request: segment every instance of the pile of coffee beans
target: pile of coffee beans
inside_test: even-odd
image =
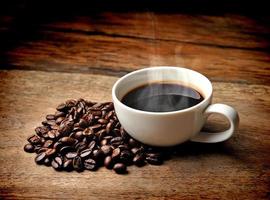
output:
[[[98,169],[99,167],[104,166],[108,169],[112,169],[119,174],[127,173],[127,166],[132,165],[142,166],[146,164],[158,165],[162,164],[165,157],[164,152],[141,143],[132,138],[121,126],[114,111],[114,106],[112,102],[100,103],[88,101],[81,99],[76,100],[69,100],[57,106],[55,114],[48,114],[45,121],[42,122],[42,126],[37,127],[35,130],[36,133],[28,138],[29,143],[24,146],[25,151],[31,153],[38,153],[34,160],[38,164],[42,164],[47,166],[51,166],[56,170],[61,170],[70,171],[75,170],[79,172],[85,170],[89,170],[93,171]]]

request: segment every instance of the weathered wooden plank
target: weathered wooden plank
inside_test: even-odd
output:
[[[0,75],[0,147],[0,179],[0,197],[6,199],[38,199],[42,198],[55,199],[73,198],[80,199],[98,198],[103,199],[111,198],[126,199],[134,198],[143,199],[196,199],[200,198],[209,199],[217,198],[224,199],[269,199],[270,169],[269,149],[270,141],[269,128],[270,98],[269,100],[270,87],[266,85],[218,82],[214,82],[214,102],[222,102],[232,105],[239,111],[241,121],[239,129],[234,137],[223,143],[211,145],[207,144],[187,143],[179,146],[177,153],[173,158],[160,167],[148,166],[142,168],[130,167],[128,175],[124,176],[117,175],[105,169],[94,172],[73,173],[57,172],[50,168],[37,166],[33,160],[33,155],[22,152],[26,137],[33,132],[34,127],[38,125],[46,114],[53,111],[57,104],[69,98],[77,98],[81,97],[99,101],[107,101],[111,99],[111,87],[117,78],[112,76],[94,75],[89,74],[25,71],[16,70],[6,71],[1,70]],[[209,125],[209,129],[219,127],[222,123]]]
[[[24,69],[50,71],[61,71],[72,72],[93,73],[108,74],[120,76],[127,72],[147,66],[161,65],[186,66],[199,71],[210,77],[214,81],[226,81],[252,83],[270,83],[269,71],[270,67],[269,62],[269,55],[265,52],[226,48],[183,43],[175,41],[151,40],[140,39],[93,35],[87,35],[75,33],[67,33],[43,30],[36,36],[38,39],[31,41],[26,41],[22,42],[16,47],[6,53],[4,69]]]

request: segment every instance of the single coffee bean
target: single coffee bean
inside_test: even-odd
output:
[[[113,168],[114,171],[119,174],[123,174],[127,172],[126,169],[127,171],[126,165],[125,165],[122,163],[116,163]]]
[[[104,159],[104,154],[102,150],[100,149],[97,149],[93,150],[93,151],[92,155],[93,153],[92,158],[95,159],[96,161],[100,161],[103,157]]]
[[[106,158],[105,156],[104,162],[104,166],[108,169],[112,169],[113,165],[112,157],[111,156],[107,156]]]
[[[68,159],[72,159],[76,157],[78,155],[77,152],[70,152],[66,153],[65,157]]]
[[[145,164],[145,160],[144,162],[145,157],[143,153],[138,153],[140,154],[135,155],[133,159],[133,163],[137,166],[141,167],[142,166]]]
[[[55,133],[59,131],[56,130],[51,130],[47,133],[49,138],[53,140],[56,138],[56,134],[58,133]]]
[[[94,134],[94,130],[91,128],[86,128],[83,132],[84,137],[85,136],[89,136]]]
[[[132,138],[130,138],[128,142],[128,143],[131,147],[135,147],[139,146],[139,142],[138,142]]]
[[[102,141],[101,139],[100,145],[103,146],[108,144],[109,143],[107,139],[103,139]]]
[[[88,149],[84,149],[86,150],[81,151],[80,156],[82,159],[86,159],[87,158],[91,155],[92,151],[93,150]]]
[[[63,164],[63,169],[67,171],[72,171],[73,167],[73,165],[72,160],[66,160]]]
[[[146,160],[149,164],[154,165],[160,165],[164,162],[163,161],[160,157],[156,156],[148,156],[147,154],[146,159]]]
[[[112,130],[114,125],[114,121],[110,122],[106,125],[106,133],[109,134]]]
[[[106,155],[106,156],[111,154],[112,150],[111,146],[107,145],[105,145],[101,147],[101,151],[102,150],[104,155]]]
[[[75,99],[71,99],[66,101],[66,105],[68,108],[72,108],[73,107],[77,104],[77,101]]]
[[[47,157],[49,157],[53,156],[56,152],[56,150],[51,148],[48,148],[45,152]]]
[[[120,155],[120,160],[124,163],[128,165],[132,164],[133,155],[132,154],[129,150],[123,150]]]
[[[62,155],[64,155],[68,153],[69,152],[75,151],[74,150],[74,148],[70,146],[64,146],[61,148],[60,149],[59,153]]]
[[[115,160],[116,160],[120,158],[121,150],[120,148],[117,148],[113,150],[112,155],[112,159]]]
[[[50,129],[49,128],[45,126],[40,126],[42,127],[37,127],[35,130],[35,131],[38,136],[43,137],[43,135],[47,133]]]
[[[43,163],[46,158],[46,153],[44,152],[42,152],[36,156],[35,161],[37,164],[43,164]]]
[[[62,103],[58,105],[56,109],[59,111],[64,112],[67,110],[67,105],[63,103]]]
[[[118,146],[122,144],[123,142],[122,138],[120,137],[116,137],[114,138],[110,141],[111,145],[116,146]]]
[[[75,145],[75,150],[76,148],[77,152],[79,152],[87,148],[88,148],[87,144],[84,143],[86,142],[80,142]]]
[[[98,120],[98,123],[103,124],[107,124],[108,122],[108,120],[101,118]]]
[[[79,124],[78,125],[83,128],[85,128],[89,125],[88,122],[87,120],[86,122],[86,120],[82,118],[82,119],[79,120]]]
[[[47,121],[42,121],[42,124],[45,126],[51,126],[56,125],[56,124],[55,120],[45,120]]]
[[[96,136],[97,136],[99,141],[100,141],[104,138],[106,134],[106,130],[104,129],[99,130],[96,134]]]
[[[62,121],[59,127],[59,130],[58,130],[61,134],[66,135],[70,133],[73,129],[74,125],[74,122],[72,121],[64,121],[66,120]]]
[[[61,142],[55,142],[53,146],[54,150],[55,148],[57,152],[63,145]]]
[[[76,133],[75,131],[74,138],[80,141],[84,138],[83,131],[77,131]]]
[[[93,151],[94,147],[95,149],[96,144],[97,143],[93,140],[89,143],[88,148],[89,150]]]
[[[51,114],[47,114],[49,115],[46,115],[46,119],[49,120],[54,120],[55,119],[55,115]]]
[[[47,157],[44,161],[44,165],[47,166],[51,166],[51,160],[48,158]]]
[[[61,157],[55,157],[52,161],[51,163],[52,167],[56,170],[61,170],[63,162]]]
[[[40,144],[36,144],[38,145],[34,145],[34,149],[35,148],[34,150],[37,154],[38,152],[42,147],[42,145]]]
[[[77,141],[73,138],[69,137],[63,137],[59,139],[59,143],[60,142],[63,144],[68,145],[72,145]]]
[[[41,142],[40,137],[36,135],[33,135],[28,138],[28,142],[30,142],[30,143],[35,145],[36,144],[40,144]]]
[[[121,151],[124,150],[129,150],[129,148],[127,144],[122,144],[117,147],[121,149]]]
[[[73,167],[76,171],[80,172],[83,171],[83,164],[80,156],[76,156],[73,160]]]
[[[60,123],[66,118],[64,117],[60,117],[56,118],[56,122],[55,120],[56,124],[60,125],[58,124],[62,124]]]
[[[96,161],[92,159],[87,159],[84,161],[84,165],[85,169],[90,170],[96,170],[97,166]]]
[[[61,117],[65,117],[66,115],[66,113],[65,112],[57,111],[56,111],[54,115],[55,115],[55,118]]]
[[[35,152],[38,154],[43,153],[41,152],[45,152],[49,149],[47,148],[42,147],[40,148]]]
[[[95,132],[96,132],[101,129],[99,128],[102,128],[102,125],[100,124],[95,124],[95,125],[88,127],[91,129]]]
[[[29,153],[33,153],[35,149],[35,147],[31,144],[26,144],[24,147],[24,151],[28,152]]]

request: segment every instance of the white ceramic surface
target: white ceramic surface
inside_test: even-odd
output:
[[[198,142],[205,142],[212,143],[224,141],[231,137],[238,125],[239,121],[238,114],[235,109],[227,105],[221,104],[211,104],[212,94],[212,84],[205,76],[195,71],[186,68],[162,66],[163,67],[152,67],[139,70],[130,73],[120,78],[114,85],[112,91],[112,96],[117,117],[122,125],[129,134],[136,139],[146,144],[157,146],[172,146],[190,140]],[[155,82],[158,81],[170,81],[179,83],[193,88],[200,92],[203,96],[205,100],[194,106],[183,110],[168,112],[150,112],[133,109],[120,102],[123,96],[133,89],[150,82]],[[200,132],[208,116],[213,113],[218,113],[223,115],[230,121],[230,128],[224,132],[214,133],[210,133]]]

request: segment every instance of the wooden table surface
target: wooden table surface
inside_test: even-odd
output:
[[[254,16],[249,13],[240,13],[224,10],[220,13],[210,13],[205,12],[191,13],[187,10],[173,12],[136,8],[135,10],[101,9],[96,12],[85,14],[87,9],[71,14],[56,15],[56,9],[46,11],[49,17],[44,17],[42,6],[30,5],[16,7],[16,12],[3,14],[0,18],[1,53],[0,90],[0,199],[211,199],[270,199],[270,71],[270,22],[269,17],[262,15]],[[51,168],[35,165],[33,154],[24,153],[23,148],[27,137],[32,134],[47,113],[53,112],[58,104],[70,98],[82,98],[98,101],[111,101],[111,88],[115,81],[124,74],[144,67],[157,65],[184,66],[204,74],[213,82],[214,92],[213,102],[220,102],[231,105],[239,111],[240,119],[239,129],[233,137],[226,142],[215,144],[201,144],[188,142],[179,146],[177,154],[161,166],[129,167],[128,175],[118,175],[106,169],[102,168],[96,172],[57,172]],[[214,131],[226,128],[227,124],[220,117],[212,116],[205,128]]]

